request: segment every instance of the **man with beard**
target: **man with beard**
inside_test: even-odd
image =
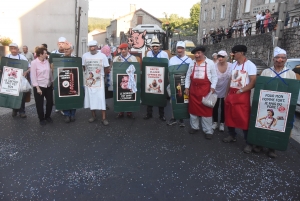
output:
[[[113,59],[113,62],[137,62],[137,60],[135,56],[130,54],[129,51],[128,44],[126,43],[122,43],[119,47],[121,54]],[[127,117],[130,118],[134,119],[135,118],[132,112],[127,112]],[[123,118],[124,116],[124,112],[119,112],[116,118]]]
[[[190,120],[191,128],[189,132],[191,134],[195,134],[199,129],[199,117],[201,117],[201,122],[203,131],[206,139],[212,139],[213,131],[212,126],[212,122],[213,108],[207,107],[202,103],[202,99],[211,92],[214,93],[218,79],[216,71],[214,62],[206,57],[204,54],[205,50],[205,46],[198,46],[193,49],[191,53],[195,55],[195,60],[189,64],[189,69],[188,69],[185,81],[185,94],[189,96],[189,106]]]
[[[176,47],[176,53],[177,55],[172,57],[169,62],[169,66],[175,65],[188,64],[192,63],[192,59],[185,55],[185,43],[182,41],[178,41]],[[177,121],[174,117],[173,112],[172,110],[172,118],[169,120],[168,125],[173,125],[177,123]],[[185,125],[182,118],[179,121],[179,125],[180,127],[184,127]],[[183,93],[182,96],[183,98]]]
[[[164,51],[160,50],[160,45],[161,45],[158,39],[157,38],[153,38],[151,44],[152,50],[147,52],[147,57],[161,58],[165,58],[169,60],[168,54]],[[149,105],[147,107],[147,113],[145,117],[143,118],[146,120],[152,118],[153,106]],[[159,107],[159,116],[160,120],[165,121],[166,121],[166,118],[164,116],[164,107]]]
[[[86,78],[90,77],[90,73],[93,73],[94,77],[96,80],[95,84],[91,86],[85,86],[85,91],[84,108],[90,108],[92,116],[88,121],[91,123],[96,120],[96,110],[102,110],[102,122],[105,126],[109,124],[108,120],[106,118],[106,110],[105,91],[104,76],[110,71],[107,57],[104,54],[97,50],[97,41],[93,40],[88,43],[89,51],[82,56],[82,62],[84,73],[84,77]]]
[[[156,79],[154,79],[150,85],[149,83],[149,87],[148,90],[151,91],[155,91],[157,93],[161,93],[160,85],[158,85]]]

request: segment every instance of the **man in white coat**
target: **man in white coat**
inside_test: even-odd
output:
[[[105,89],[105,85],[104,80],[105,74],[109,73],[110,69],[109,70],[109,65],[107,57],[104,54],[97,50],[97,41],[93,40],[88,43],[89,51],[82,56],[82,62],[84,73],[85,94],[84,105],[85,108],[90,108],[92,116],[89,120],[90,123],[96,121],[96,110],[102,110],[102,122],[105,126],[109,124],[106,118],[106,112]]]

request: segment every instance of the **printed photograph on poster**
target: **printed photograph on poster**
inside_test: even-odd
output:
[[[3,69],[1,82],[0,87],[0,93],[6,94],[14,96],[19,96],[19,92],[21,83],[21,78],[23,75],[23,69],[8,67],[9,66],[4,66]]]
[[[230,87],[235,88],[241,89],[242,88],[245,86],[246,86],[246,80],[248,76],[248,75],[246,71],[238,70],[232,70],[231,82]]]
[[[258,105],[258,109],[257,114],[255,127],[265,129],[272,130],[280,132],[285,132],[287,119],[288,117],[291,94],[292,93],[265,90],[261,90],[260,93]]]
[[[145,78],[145,92],[147,93],[160,94],[164,94],[164,75],[165,71],[164,67],[148,66],[146,66],[145,69],[146,69]]]
[[[85,68],[85,85],[89,87],[101,87],[102,80],[104,76],[104,72],[101,71],[103,71],[102,60],[100,59],[86,59]]]
[[[184,94],[185,86],[185,80],[186,74],[184,73],[182,74],[175,74],[173,75],[174,79],[174,83],[176,95],[176,104],[181,104],[188,103],[188,96]]]
[[[134,93],[130,90],[132,89],[128,89],[129,76],[126,74],[117,74],[117,81],[118,85],[117,90],[117,101],[136,101],[136,93]],[[137,82],[137,76],[138,75],[134,74],[135,82]]]
[[[76,96],[80,96],[80,88],[79,75],[79,71],[78,67],[59,67],[58,69],[57,67],[58,77],[58,91],[59,97],[65,97]]]

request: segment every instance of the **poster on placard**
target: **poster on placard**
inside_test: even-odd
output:
[[[272,130],[280,132],[285,132],[286,126],[289,110],[290,101],[291,97],[291,93],[274,91],[266,90],[261,90],[260,93],[255,127],[259,128],[264,129]]]
[[[145,93],[160,94],[164,94],[164,84],[165,68],[163,67],[150,66],[146,66],[145,81]]]
[[[78,67],[58,67],[57,70],[58,76],[57,74],[58,80],[58,95],[59,97],[63,97],[80,96],[80,88],[79,75],[79,71]]]
[[[117,74],[117,81],[118,85],[117,90],[117,101],[136,101],[136,93],[133,93],[131,89],[128,88],[129,76],[126,74]],[[134,74],[135,81],[137,84],[137,76],[138,75]]]
[[[2,77],[0,87],[0,93],[15,96],[19,96],[19,92],[21,83],[21,78],[23,75],[23,69],[18,68],[14,68],[6,66],[4,66],[3,69]]]
[[[176,96],[176,104],[181,104],[188,103],[188,96],[184,93],[185,87],[185,82],[186,74],[176,74],[172,75],[174,76],[174,83],[176,95],[175,98]]]
[[[240,89],[244,87],[245,85],[246,87],[246,80],[248,76],[247,72],[246,71],[238,70],[232,70],[232,73],[230,87],[232,88],[236,88]]]
[[[85,86],[92,87],[101,87],[101,79],[104,79],[102,75],[100,75],[104,72],[100,72],[103,70],[102,62],[103,64],[102,59],[86,59],[85,62],[85,78],[84,82]]]

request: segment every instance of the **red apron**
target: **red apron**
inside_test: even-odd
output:
[[[204,79],[200,79],[194,78],[196,63],[195,64],[193,70],[193,71],[190,77],[191,81],[189,93],[189,104],[188,108],[190,114],[203,117],[212,117],[213,109],[202,104],[202,98],[207,95],[210,91],[211,87],[211,83],[208,78],[207,75],[207,64],[205,61],[205,72]]]
[[[240,89],[230,87],[229,92],[225,100],[225,124],[229,127],[239,128],[243,130],[247,130],[249,126],[250,114],[250,99],[251,91],[244,92],[239,94],[235,93]],[[242,71],[244,71],[244,65],[243,63]]]

